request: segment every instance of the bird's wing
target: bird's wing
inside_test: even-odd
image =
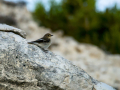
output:
[[[29,42],[28,43],[30,44],[35,43],[39,43],[48,42],[50,41],[42,38],[37,40]]]

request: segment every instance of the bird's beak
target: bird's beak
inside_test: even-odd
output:
[[[52,34],[51,36],[53,36]]]

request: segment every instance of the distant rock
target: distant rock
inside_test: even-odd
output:
[[[0,15],[0,23],[5,23],[5,24],[17,26],[17,22],[16,21],[13,17],[9,16],[6,16]]]
[[[22,7],[26,5],[27,3],[25,1],[21,0],[22,1],[19,0],[15,2],[14,2],[7,0],[8,1],[2,0],[2,3],[6,4],[6,5],[14,7],[18,6]]]

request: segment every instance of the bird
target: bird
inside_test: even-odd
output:
[[[32,44],[36,45],[45,51],[48,51],[48,48],[51,44],[51,38],[53,35],[49,33],[46,33],[43,37],[34,41],[28,42],[28,44]]]

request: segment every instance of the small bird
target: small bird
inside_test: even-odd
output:
[[[34,41],[28,42],[28,44],[32,44],[36,45],[41,48],[45,51],[47,51],[48,48],[51,44],[51,39],[50,41],[51,36],[54,36],[49,33],[48,33],[46,34],[41,38]]]

